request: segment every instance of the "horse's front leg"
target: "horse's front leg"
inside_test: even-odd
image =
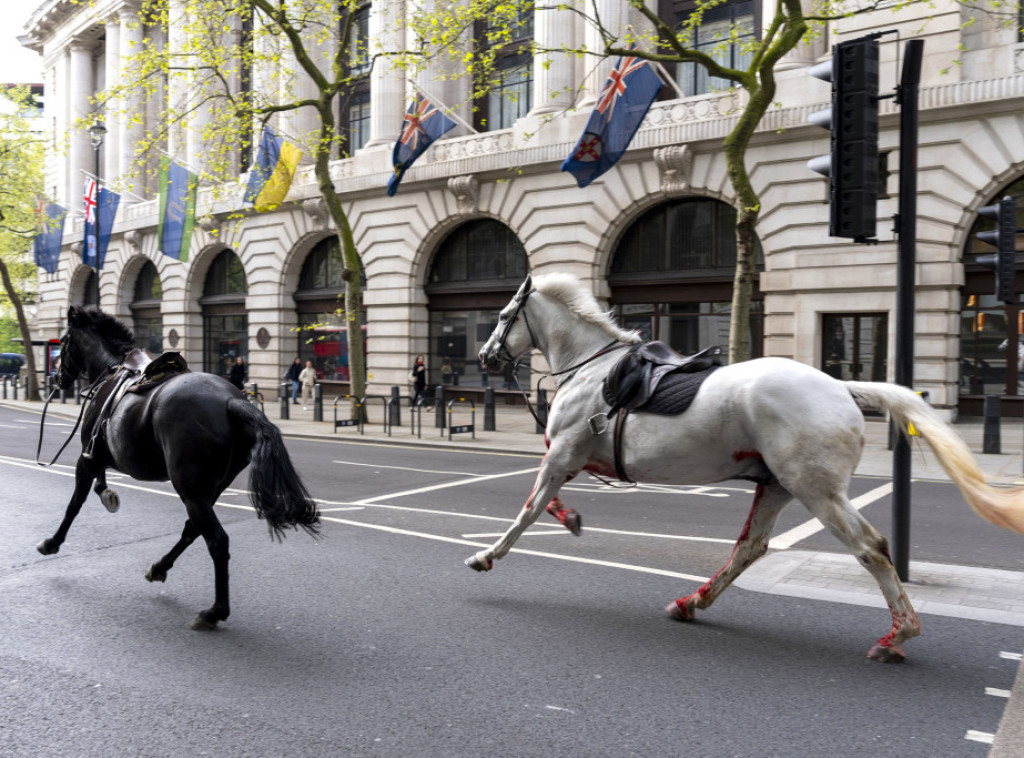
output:
[[[37,550],[44,555],[50,555],[58,553],[65,540],[71,525],[77,516],[88,494],[89,489],[95,477],[92,461],[80,456],[77,462],[75,475],[76,481],[75,488],[61,524],[52,537],[45,539],[37,545]]]
[[[554,501],[560,488],[581,469],[564,462],[565,455],[558,455],[553,447],[543,460],[533,489],[517,518],[503,536],[491,547],[479,552],[464,561],[466,565],[478,571],[487,571],[491,569],[494,561],[505,556],[525,530],[534,522],[545,509],[545,505]]]

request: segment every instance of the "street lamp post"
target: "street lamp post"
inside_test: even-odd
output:
[[[95,239],[93,251],[96,277],[96,308],[100,307],[100,266],[98,245],[99,241],[98,229],[99,203],[100,163],[100,148],[107,130],[98,115],[88,129],[94,153],[94,175],[96,183],[96,203],[94,209],[94,223]]]

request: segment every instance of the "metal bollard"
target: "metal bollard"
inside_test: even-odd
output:
[[[18,400],[18,396],[19,380],[17,376],[12,379],[13,395],[13,400]]]
[[[484,394],[484,431],[496,431],[496,419],[495,398],[494,389],[490,387],[486,387]]]
[[[313,422],[323,422],[323,408],[322,385],[318,383],[314,386]]]
[[[285,382],[280,385],[280,419],[287,420],[290,418],[290,398],[291,382]]]
[[[547,389],[537,388],[536,410],[537,422],[535,432],[537,433],[544,433],[546,428],[548,410],[547,395]]]
[[[435,391],[435,428],[442,429],[446,429],[446,410],[443,385],[438,385]]]
[[[8,377],[4,376],[2,379],[2,399],[7,400],[8,398]]]
[[[1000,396],[991,394],[984,397],[983,454],[1001,454],[1000,427]]]
[[[389,406],[390,424],[393,427],[401,427],[401,400],[400,388],[397,386],[391,386]]]

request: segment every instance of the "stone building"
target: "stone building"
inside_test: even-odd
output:
[[[726,175],[721,142],[733,125],[744,94],[721,90],[698,68],[678,66],[675,91],[666,87],[617,167],[583,190],[558,167],[574,146],[611,64],[552,54],[539,61],[512,55],[502,61],[504,89],[476,103],[476,133],[462,126],[435,143],[407,174],[396,197],[385,196],[393,146],[411,90],[404,74],[376,65],[343,113],[347,156],[333,163],[334,185],[351,218],[365,270],[365,335],[369,392],[386,394],[390,385],[404,386],[415,355],[426,355],[431,383],[441,383],[440,366],[449,358],[465,391],[486,384],[473,356],[525,272],[570,271],[586,282],[630,326],[686,352],[727,340],[734,256],[734,195]],[[806,168],[807,159],[828,152],[828,134],[808,123],[809,114],[828,105],[829,86],[807,75],[807,68],[829,57],[832,43],[876,31],[899,30],[881,39],[881,89],[890,93],[898,80],[902,40],[925,39],[918,161],[916,384],[944,414],[977,413],[983,394],[1004,394],[1004,409],[1019,409],[1018,362],[1007,359],[1023,319],[1021,306],[996,302],[992,273],[973,264],[979,208],[1020,187],[1024,162],[1024,50],[1017,23],[1004,27],[985,17],[966,25],[967,9],[949,0],[888,8],[844,21],[787,56],[778,67],[778,101],[760,125],[747,159],[762,204],[758,233],[763,259],[752,316],[754,354],[792,357],[842,378],[892,380],[897,247],[888,222],[898,206],[899,112],[891,99],[881,102],[880,152],[886,175],[878,207],[880,244],[868,246],[828,237],[827,181]],[[296,356],[315,360],[332,394],[346,389],[349,339],[333,314],[342,288],[334,236],[310,170],[301,168],[285,203],[273,212],[249,215],[229,235],[212,233],[240,203],[241,190],[210,206],[185,263],[160,255],[156,243],[157,205],[153,186],[128,182],[100,283],[100,307],[133,324],[140,346],[181,351],[194,367],[220,373],[235,354],[249,361],[251,380],[273,385]],[[26,23],[23,43],[43,55],[48,121],[55,138],[46,186],[71,205],[80,205],[82,177],[98,160],[103,178],[122,177],[141,127],[113,113],[100,114],[108,132],[98,153],[74,122],[92,112],[91,95],[118,78],[122,57],[146,32],[173,42],[175,30],[143,29],[134,0],[45,0]],[[37,327],[44,336],[60,336],[69,304],[95,301],[95,273],[80,261],[81,216],[65,232],[66,252],[55,275],[41,274]],[[772,0],[728,0],[705,17],[697,38],[713,40],[717,31],[734,25],[740,36],[758,34],[771,17]],[[522,31],[548,47],[597,43],[584,19],[567,11],[537,11]],[[427,69],[417,84],[472,122],[470,84]],[[402,0],[376,0],[360,9],[367,36],[381,46],[402,44],[383,31],[381,17],[402,18]],[[192,131],[168,150],[194,167],[203,165],[203,143]],[[621,0],[595,0],[605,24],[628,24]],[[311,126],[300,113],[278,123],[280,133],[298,138]],[[692,3],[661,0],[663,16],[685,16]],[[490,377],[490,385],[504,391],[511,377]],[[719,52],[734,62],[744,53],[736,46]]]

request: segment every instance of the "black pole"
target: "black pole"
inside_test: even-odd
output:
[[[99,192],[100,170],[100,147],[102,144],[102,135],[93,137],[94,159],[94,165],[96,181],[96,202],[93,209],[94,219],[94,245],[96,284],[95,292],[96,298],[96,308],[100,309],[100,273],[98,219],[99,213]]]
[[[897,101],[901,109],[900,132],[898,235],[898,264],[897,269],[895,371],[896,384],[913,387],[916,238],[916,215],[918,124],[918,97],[924,40],[915,39],[906,42],[900,83],[897,89]],[[909,443],[902,429],[896,441],[893,462],[893,496],[892,553],[895,570],[902,581],[909,580],[911,459]]]

